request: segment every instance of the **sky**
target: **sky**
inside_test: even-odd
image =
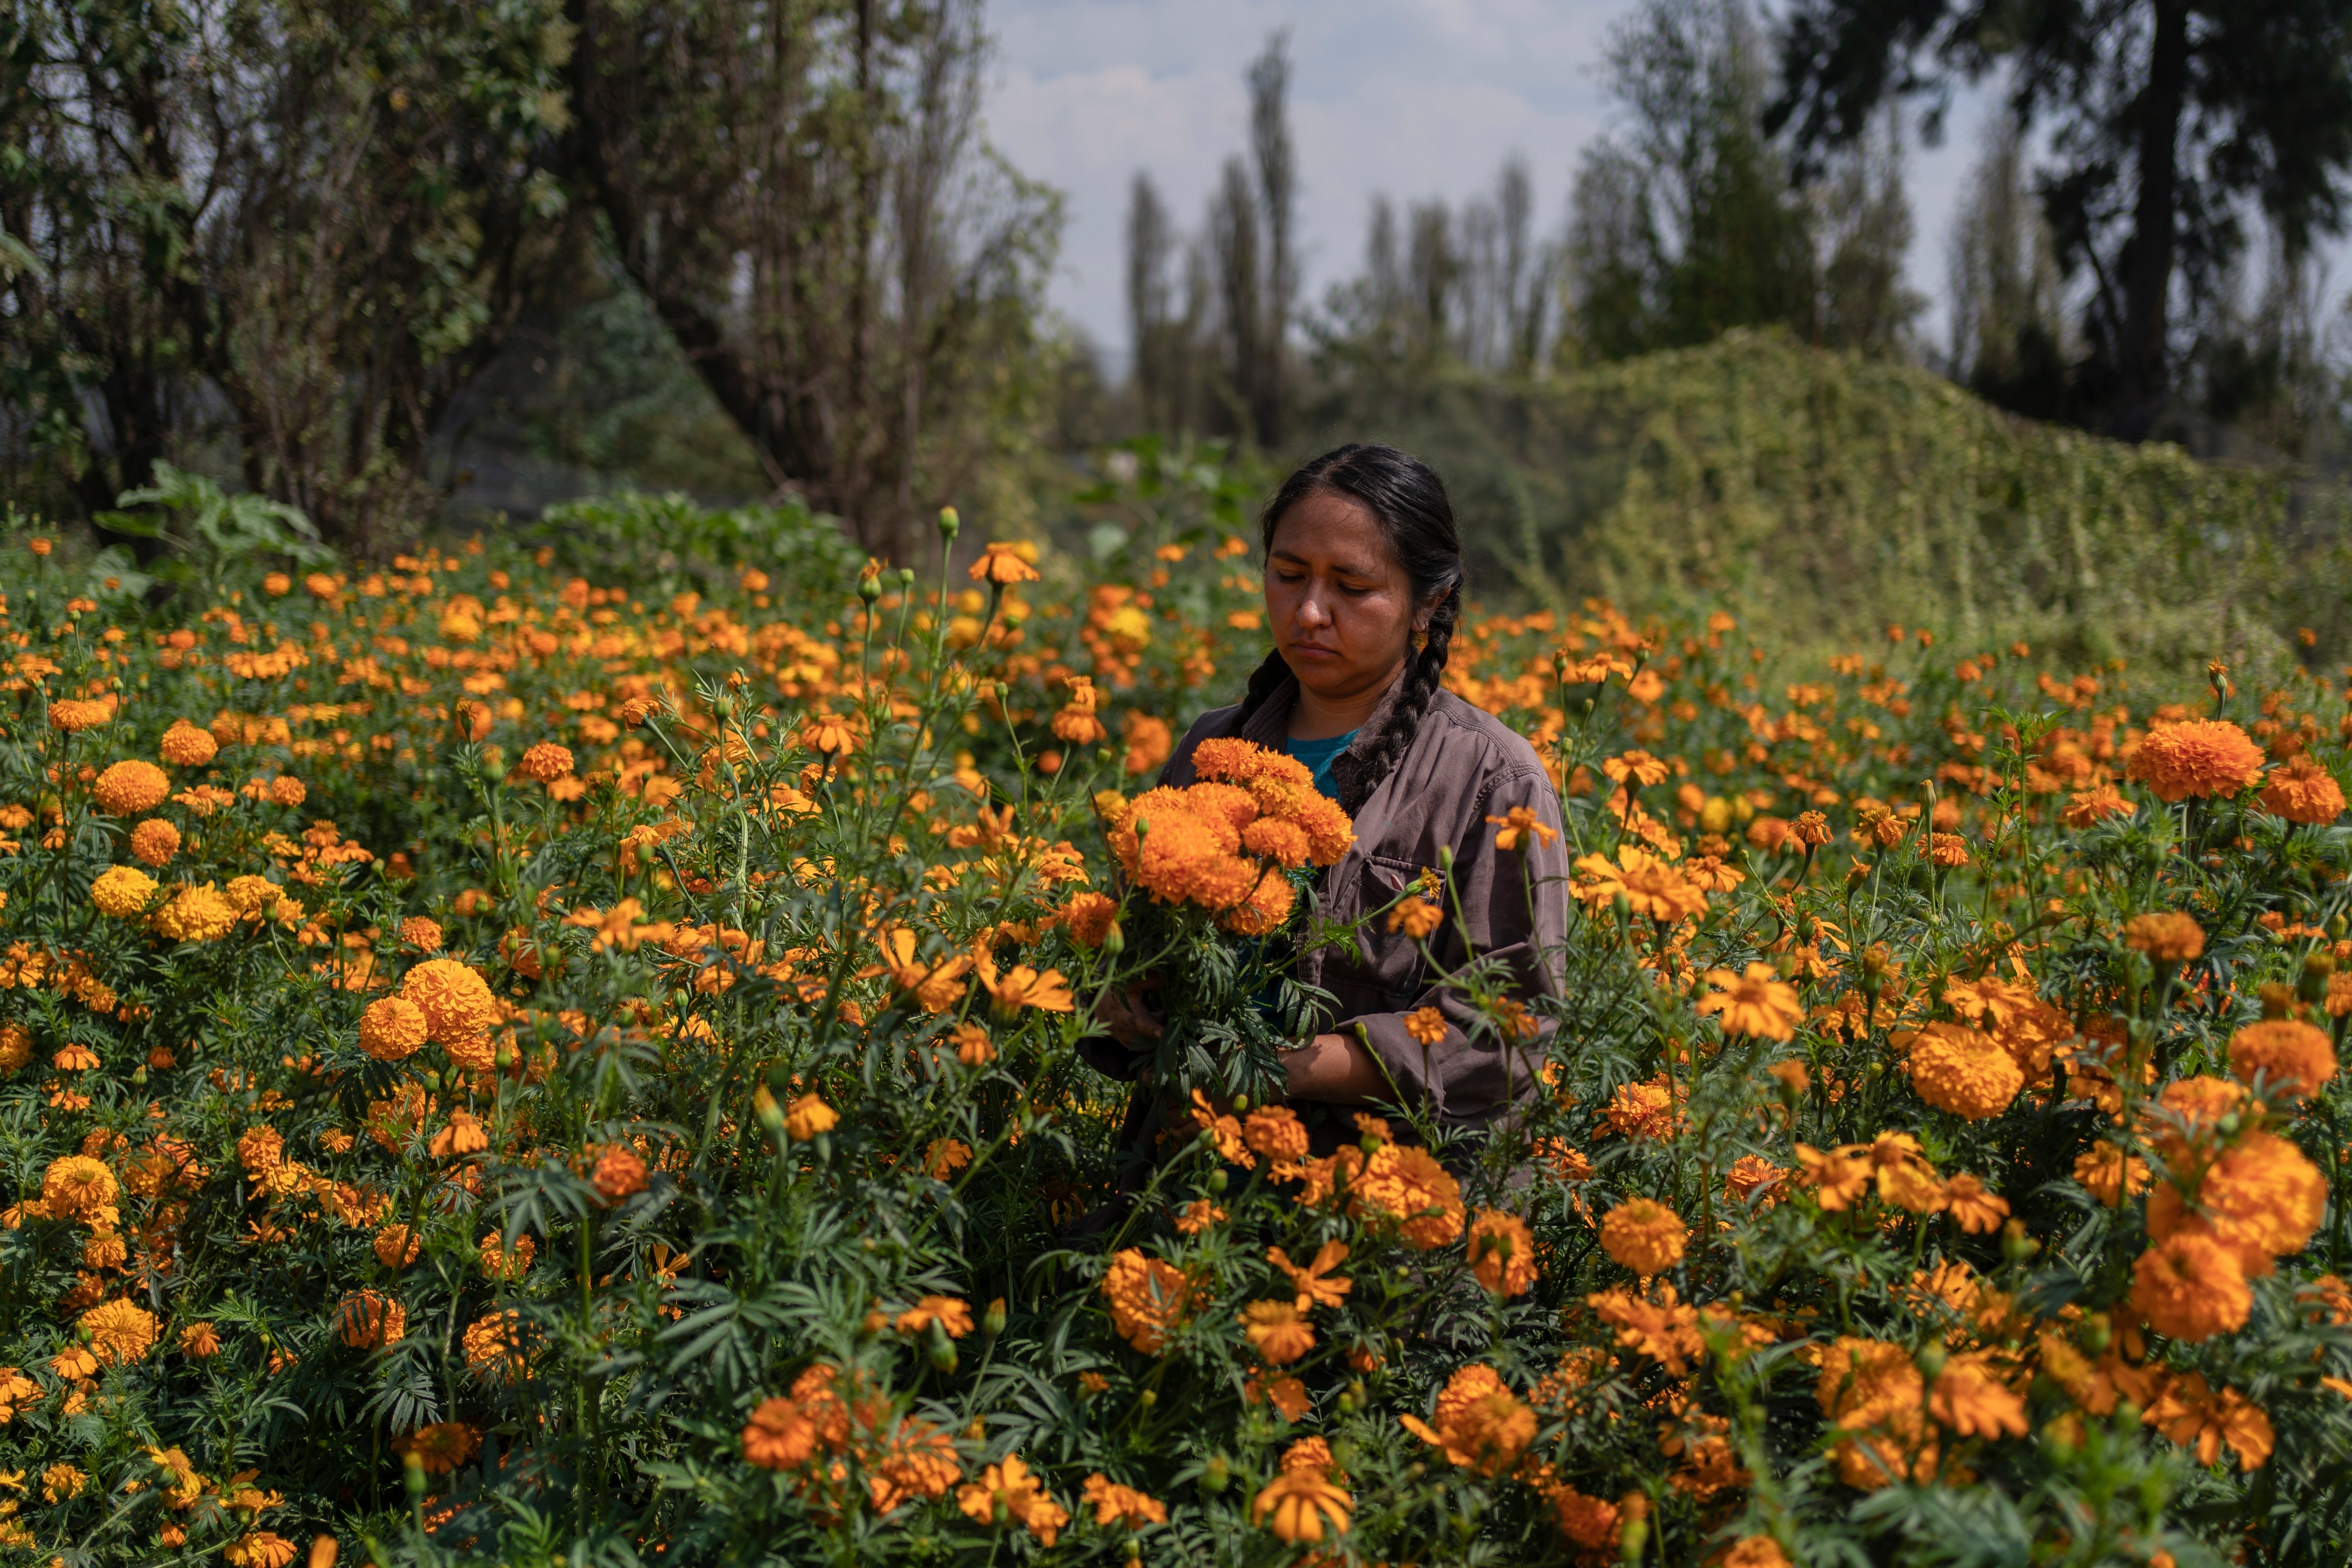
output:
[[[1298,160],[1305,300],[1319,305],[1328,286],[1360,271],[1366,216],[1373,195],[1458,201],[1489,189],[1503,161],[1515,151],[1528,160],[1546,234],[1559,233],[1580,151],[1613,121],[1598,69],[1612,26],[1634,9],[1634,0],[990,0],[986,17],[997,48],[984,111],[989,137],[1014,167],[1066,194],[1067,229],[1050,301],[1094,341],[1115,373],[1123,369],[1129,345],[1123,291],[1123,226],[1133,174],[1148,168],[1179,223],[1197,226],[1224,158],[1245,149],[1248,101],[1243,75],[1273,30],[1291,30],[1293,136]],[[1910,285],[1936,302],[1920,325],[1930,344],[1941,345],[1947,228],[1978,147],[1986,100],[1975,95],[1956,102],[1941,148],[1912,151],[1906,177],[1918,232],[1907,261]]]

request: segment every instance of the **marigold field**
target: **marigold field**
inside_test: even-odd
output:
[[[1472,616],[1447,680],[1534,741],[1561,788],[1576,885],[1538,1111],[1475,1138],[1393,1107],[1324,1158],[1262,1083],[1267,1041],[1312,997],[1256,1000],[1288,952],[1327,940],[1313,894],[1349,829],[1279,762],[1235,744],[1199,791],[1138,809],[1175,736],[1261,658],[1255,558],[1236,510],[1135,507],[1089,563],[967,536],[925,563],[860,569],[784,519],[737,518],[733,548],[684,567],[477,539],[320,571],[238,570],[148,601],[28,532],[2,542],[0,1196],[0,1550],[26,1563],[696,1563],[2329,1564],[2352,1552],[2352,1291],[2344,1282],[2347,1152],[2346,694],[2326,671],[2183,694],[1902,626],[1820,669],[1788,666],[1724,614]],[[1108,1209],[1127,1093],[1076,1054],[1098,989],[1176,967],[1235,1001],[1150,1091],[1192,1106],[1130,1209]],[[1538,1023],[1475,964],[1457,984],[1496,1040],[1534,1037]],[[1417,941],[1449,918],[1441,866],[1375,917]]]

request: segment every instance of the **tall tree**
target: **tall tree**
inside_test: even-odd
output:
[[[2097,5],[2047,0],[1797,0],[1783,33],[1783,89],[1770,115],[1811,152],[1852,142],[1890,97],[1922,96],[1939,108],[1956,79],[1974,80],[2006,67],[2010,111],[2023,128],[2050,122],[2055,164],[2042,182],[2042,201],[2065,268],[2092,277],[2084,384],[2109,426],[2127,436],[2145,432],[2167,402],[2180,353],[2175,285],[2183,282],[2191,316],[2209,300],[2244,242],[2238,210],[2252,201],[2292,246],[2343,226],[2345,174],[2352,166],[2352,5],[2346,0],[2118,0]]]
[[[916,549],[918,518],[962,489],[1020,423],[1011,405],[1041,394],[1044,369],[1034,324],[1059,231],[1059,201],[994,158],[979,139],[978,109],[986,43],[971,0],[568,0],[579,40],[572,68],[580,175],[608,217],[622,263],[776,480],[841,517],[868,550],[905,561]]]
[[[260,6],[223,0],[72,4],[26,0],[0,16],[0,398],[23,459],[61,477],[87,511],[100,511],[199,440],[226,445],[249,488],[300,507],[330,532],[355,542],[412,520],[432,442],[458,390],[498,347],[533,290],[582,249],[583,237],[550,165],[567,120],[561,74],[571,41],[556,0],[519,0],[507,5],[313,0]]]
[[[1572,204],[1569,289],[1576,317],[1570,345],[1606,355],[1706,341],[1731,327],[1779,321],[1810,336],[1816,331],[1814,262],[1809,213],[1782,157],[1759,129],[1768,85],[1761,45],[1746,0],[1650,0],[1611,37],[1609,86],[1625,112],[1622,133],[1601,138],[1584,155]]]
[[[1903,282],[1905,261],[1916,230],[1904,183],[1902,129],[1898,115],[1890,109],[1874,130],[1846,153],[1817,190],[1816,244],[1821,267],[1818,310],[1822,341],[1830,346],[1885,353],[1902,351],[1927,300]]]
[[[1265,250],[1258,353],[1246,385],[1252,425],[1260,445],[1271,447],[1281,441],[1287,398],[1288,339],[1291,315],[1297,290],[1296,244],[1297,175],[1286,108],[1291,73],[1287,30],[1276,32],[1250,69],[1251,146],[1264,228]]]
[[[1176,344],[1171,342],[1171,269],[1178,240],[1169,215],[1149,174],[1139,170],[1132,182],[1127,229],[1127,288],[1131,352],[1130,379],[1137,394],[1139,415],[1147,429],[1174,429],[1181,415],[1173,401]]]
[[[2056,417],[2063,412],[2066,393],[2064,333],[2059,308],[2060,279],[2051,233],[2029,186],[2022,137],[2013,118],[2004,115],[1991,121],[1953,224],[1948,261],[1949,374],[2003,406],[2039,417]]]

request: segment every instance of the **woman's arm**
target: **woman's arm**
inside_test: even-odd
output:
[[[1294,1099],[1343,1105],[1365,1104],[1394,1095],[1386,1074],[1372,1053],[1354,1037],[1339,1034],[1318,1034],[1299,1048],[1285,1055],[1287,1096]]]

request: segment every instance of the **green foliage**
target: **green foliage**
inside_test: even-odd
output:
[[[1927,371],[1808,348],[1770,333],[1734,333],[1715,343],[1506,386],[1463,378],[1432,388],[1354,387],[1335,399],[1320,428],[1387,437],[1421,452],[1446,475],[1489,592],[1501,584],[1562,609],[1591,595],[1635,605],[1719,600],[1766,628],[1778,646],[1824,652],[1894,624],[1933,626],[1971,643],[2025,642],[2074,663],[2124,661],[2150,677],[2192,687],[2210,658],[2275,670],[2297,655],[2296,629],[2313,627],[2321,660],[2352,648],[2352,554],[2342,493],[2274,470],[2199,464],[2170,446],[2129,446],[2009,417]]]

